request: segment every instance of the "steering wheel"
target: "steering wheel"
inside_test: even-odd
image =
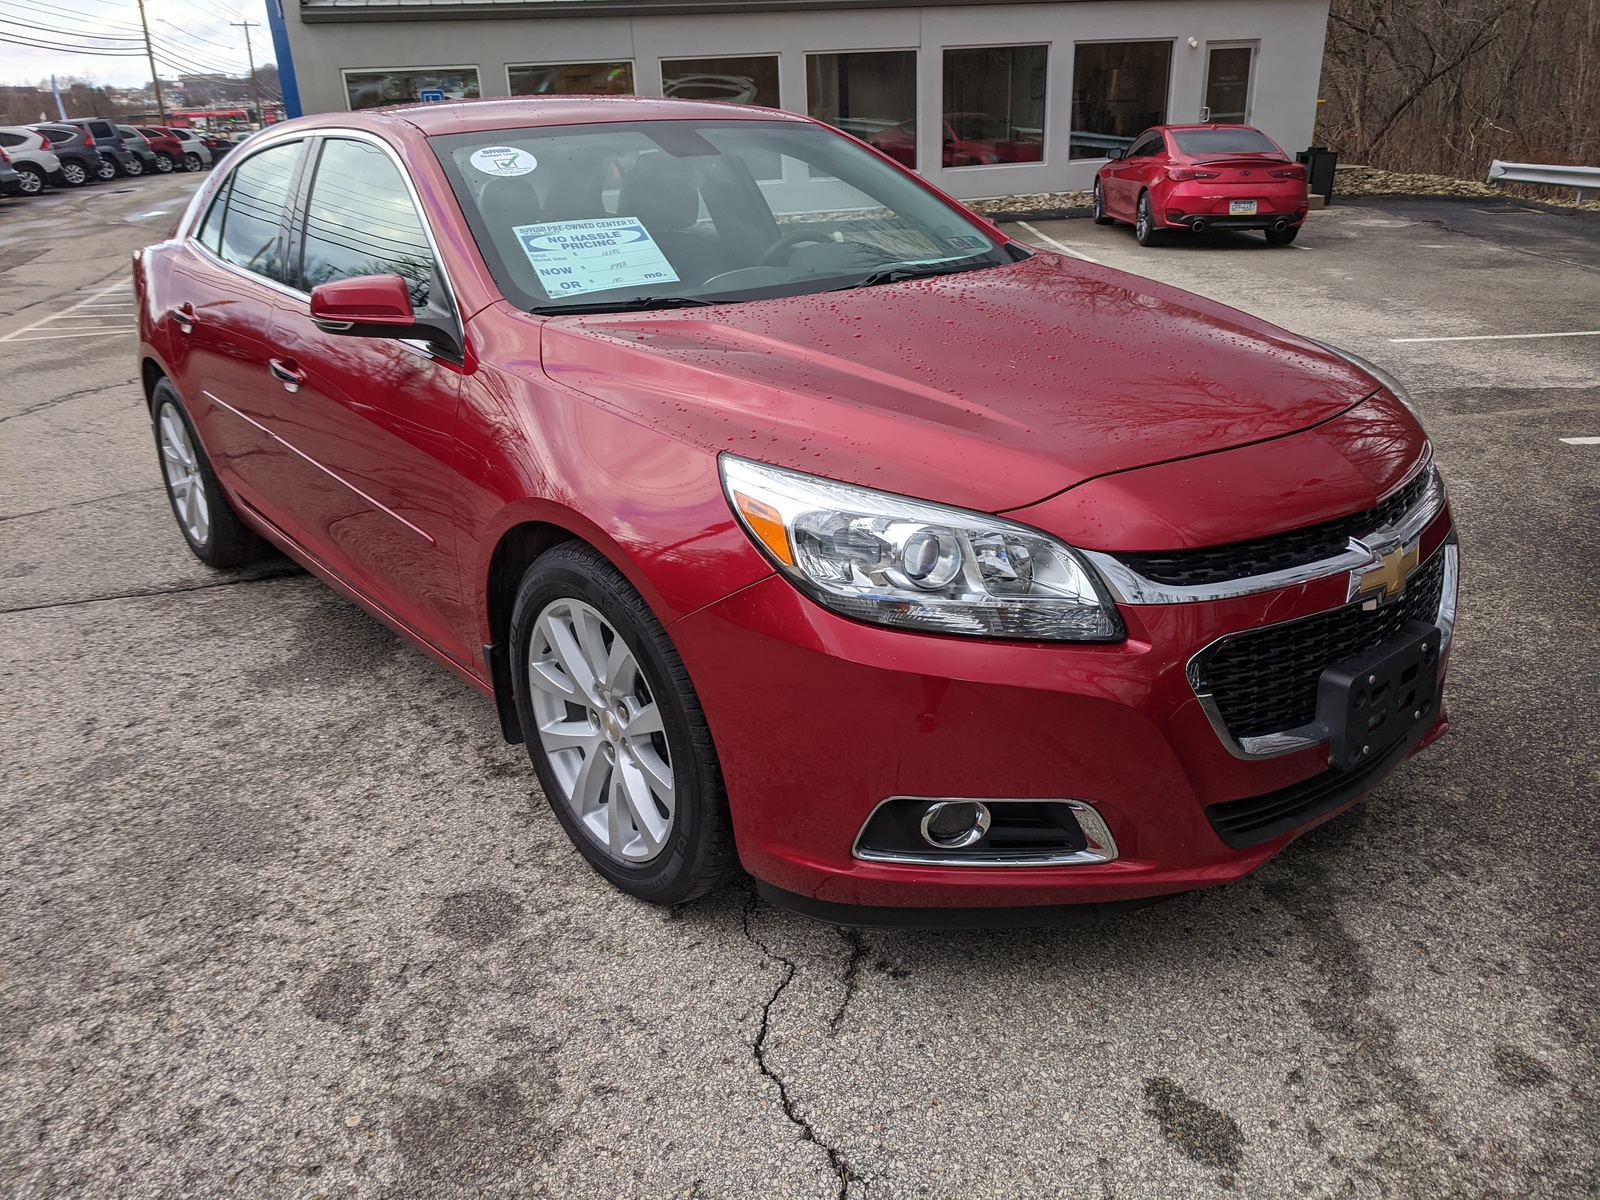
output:
[[[813,230],[798,230],[782,236],[764,251],[757,261],[756,266],[771,266],[780,265],[777,261],[779,255],[783,254],[786,262],[789,252],[800,245],[809,243],[816,244],[824,244],[831,240],[827,235],[818,233]]]

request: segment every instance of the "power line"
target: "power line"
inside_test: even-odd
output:
[[[31,48],[49,50],[71,54],[101,57],[144,57],[143,51],[138,49],[114,50],[108,49],[96,50],[86,49],[80,46],[73,46],[30,40],[0,32],[0,42]]]

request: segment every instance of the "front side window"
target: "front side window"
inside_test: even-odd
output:
[[[1047,46],[1038,45],[945,50],[944,55],[943,92],[944,138],[942,161],[945,168],[1042,161],[1046,95]]]
[[[712,303],[826,291],[919,275],[993,266],[1012,261],[1001,242],[973,219],[859,145],[821,126],[780,121],[645,121],[448,135],[430,138],[503,295],[523,308],[545,312]]]
[[[779,108],[778,56],[746,56],[661,61],[663,95],[674,98],[726,103],[747,104]]]
[[[1165,41],[1077,44],[1075,55],[1070,155],[1074,158],[1103,158],[1111,148],[1126,148],[1140,132],[1165,123],[1172,43]]]
[[[369,143],[342,138],[327,140],[322,147],[307,207],[299,285],[306,291],[333,280],[370,275],[398,274],[407,280],[414,308],[426,308],[434,286],[435,262],[420,218],[398,168],[385,152]]]
[[[406,69],[345,71],[344,76],[350,110],[401,103],[471,99],[480,96],[478,70],[474,67],[439,67]]]
[[[886,51],[807,55],[807,102],[810,115],[868,142],[907,167],[916,168],[916,76],[917,56],[915,51]]]
[[[227,262],[275,281],[284,282],[281,235],[288,192],[302,146],[301,142],[290,142],[272,147],[250,156],[233,172],[217,252]]]
[[[629,61],[539,65],[513,65],[508,67],[509,92],[513,95],[587,94],[634,95],[633,67]]]

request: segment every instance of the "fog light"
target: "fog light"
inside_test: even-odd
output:
[[[929,845],[942,849],[957,849],[969,846],[979,840],[988,832],[991,822],[991,812],[985,804],[973,801],[939,801],[930,805],[921,820],[920,831],[923,838]]]

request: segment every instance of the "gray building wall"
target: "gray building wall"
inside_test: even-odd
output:
[[[777,53],[782,108],[806,112],[806,53],[917,49],[919,169],[938,186],[962,200],[1087,188],[1103,159],[1068,159],[1074,46],[1077,42],[1172,40],[1167,121],[1195,121],[1201,117],[1208,43],[1249,42],[1256,46],[1249,119],[1292,153],[1311,144],[1329,0],[1071,0],[1055,3],[941,5],[674,15],[509,17],[441,20],[442,5],[420,20],[394,20],[400,10],[423,14],[422,7],[309,0],[310,24],[291,0],[284,13],[305,113],[348,109],[343,71],[474,66],[484,96],[508,96],[510,64],[625,60],[632,61],[637,94],[661,95],[661,59]],[[939,159],[944,49],[1008,44],[1048,44],[1046,113],[1043,162],[944,168]]]

